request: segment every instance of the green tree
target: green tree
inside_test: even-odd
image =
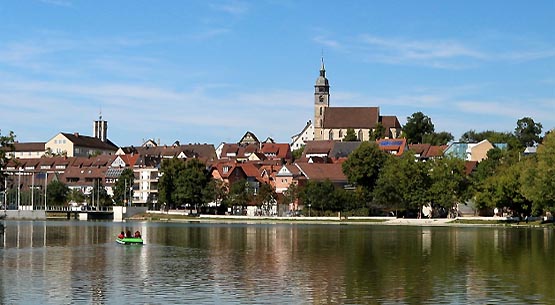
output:
[[[89,205],[98,207],[103,206],[108,206],[113,205],[113,203],[112,199],[108,194],[101,180],[102,179],[94,179],[93,182],[91,193],[88,197],[89,197]]]
[[[69,192],[69,188],[63,183],[57,180],[52,180],[47,186],[47,205],[52,206],[61,206],[65,205],[68,201],[67,197]]]
[[[302,145],[301,147],[292,151],[292,153],[293,161],[297,160],[301,158],[305,148],[305,145]]]
[[[480,186],[475,196],[476,208],[509,208],[516,216],[529,215],[531,211],[531,204],[520,191],[520,177],[522,170],[518,164],[501,164],[496,170],[495,175],[491,175],[481,182]]]
[[[538,122],[537,124],[532,118],[528,117],[523,117],[517,121],[517,125],[515,129],[515,134],[516,138],[520,141],[521,145],[525,147],[529,147],[541,142],[541,137],[540,137],[542,129],[542,124]]]
[[[291,183],[287,189],[283,192],[283,196],[281,198],[282,204],[287,205],[293,204],[298,198],[299,196],[299,188],[297,184],[295,183]]]
[[[134,174],[132,168],[127,168],[123,170],[115,184],[113,190],[113,199],[116,205],[127,205],[132,199],[133,194]]]
[[[551,132],[546,134],[542,143],[537,150],[536,158],[526,158],[523,162],[523,174],[520,180],[521,189],[526,198],[534,202],[532,208],[534,213],[539,213],[544,210],[548,209],[555,213],[555,133]]]
[[[378,122],[373,130],[370,131],[369,138],[370,141],[373,141],[384,138],[385,136],[386,131],[385,128],[382,123]]]
[[[300,192],[300,197],[306,210],[308,208],[312,209],[311,210],[311,216],[314,216],[314,214],[324,215],[325,211],[337,211],[339,207],[337,202],[336,189],[334,185],[330,180],[320,181],[311,181],[309,180],[303,187]]]
[[[417,112],[408,117],[407,118],[407,122],[402,129],[406,136],[407,140],[410,144],[423,143],[424,136],[434,133],[434,126],[432,122],[431,118],[425,115],[421,112]]]
[[[182,195],[176,195],[177,184],[177,180],[180,174],[184,171],[185,167],[185,163],[183,160],[176,158],[169,159],[163,159],[160,170],[161,174],[158,185],[159,199],[159,203],[166,205],[166,208],[176,208],[176,198],[185,197]]]
[[[262,211],[265,216],[269,216],[271,214],[271,210],[273,205],[276,201],[277,195],[274,189],[271,185],[266,183],[262,183],[259,188],[258,192],[254,198],[255,202],[258,207],[262,209]]]
[[[420,210],[422,206],[430,202],[428,189],[431,185],[431,180],[429,176],[429,164],[426,162],[415,162],[413,154],[405,154],[399,158],[390,158],[384,165],[373,193],[375,201],[394,209],[407,210]]]
[[[70,189],[67,195],[67,201],[70,202],[78,203],[79,204],[85,202],[86,198],[86,196],[78,189]]]
[[[465,172],[465,162],[457,158],[445,157],[440,159],[436,159],[429,161],[431,165],[429,172],[431,183],[429,190],[430,201],[434,209],[444,209],[448,211],[453,208],[455,204],[462,202],[469,198],[469,194],[468,190],[471,183]]]
[[[221,180],[215,179],[211,179],[204,189],[203,192],[203,201],[206,203],[214,202],[218,207],[218,214],[224,214],[227,207],[227,200],[229,191],[226,184]]]
[[[183,169],[177,176],[175,180],[175,192],[173,193],[175,202],[188,204],[196,209],[200,205],[204,205],[204,192],[211,179],[211,176],[205,164],[198,159],[194,158],[186,161]]]
[[[454,140],[454,136],[451,133],[444,131],[438,133],[434,132],[427,134],[423,136],[423,143],[428,143],[432,145],[444,145],[453,140]]]
[[[342,165],[342,170],[347,177],[349,182],[364,188],[368,192],[372,191],[377,180],[381,169],[383,165],[389,156],[385,152],[381,151],[376,143],[372,142],[362,142],[360,146],[355,150],[351,154],[348,158]]]
[[[353,128],[348,128],[346,134],[343,139],[343,141],[350,141],[348,142],[354,141],[358,141],[358,138]]]
[[[233,206],[234,214],[242,214],[247,204],[251,202],[253,198],[254,191],[250,184],[246,180],[242,179],[235,182],[230,186],[229,197],[229,203]]]
[[[1,131],[0,129],[0,178],[3,178],[5,174],[4,171],[8,162],[9,158],[9,152],[12,152],[14,149],[15,134],[11,130],[8,135],[4,136],[2,136]],[[1,189],[4,187],[3,182],[0,188]]]

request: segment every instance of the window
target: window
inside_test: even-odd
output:
[[[330,130],[329,133],[329,140],[333,140],[333,130]]]
[[[358,135],[358,139],[359,141],[363,141],[363,134],[362,130],[359,130]]]
[[[344,136],[343,135],[342,130],[339,130],[338,135],[340,139]]]
[[[319,111],[320,113],[320,117],[322,115],[323,109],[324,108],[320,107]]]

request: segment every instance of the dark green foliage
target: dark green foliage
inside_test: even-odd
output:
[[[341,209],[341,206],[339,202],[338,197],[336,194],[336,188],[332,182],[328,180],[323,181],[308,181],[299,194],[303,204],[306,208],[310,205],[311,210],[314,212],[313,214],[323,215],[325,211],[337,211]]]
[[[163,160],[161,168],[162,175],[159,182],[159,201],[165,204],[170,208],[176,208],[182,205],[188,205],[195,208],[206,203],[206,199],[210,199],[210,190],[205,189],[215,186],[209,183],[212,179],[206,165],[197,159],[193,159],[185,161],[177,158]]]
[[[283,192],[283,196],[281,198],[282,202],[280,203],[288,205],[294,203],[297,198],[298,198],[299,194],[299,188],[297,184],[293,183],[289,185],[288,189]]]
[[[529,147],[541,142],[541,137],[540,137],[542,129],[542,124],[538,122],[537,124],[532,118],[528,117],[524,117],[517,121],[517,125],[515,129],[515,135],[518,140],[523,147]]]
[[[458,203],[464,202],[470,197],[469,190],[471,182],[465,171],[465,166],[464,161],[456,158],[446,157],[429,161],[430,165],[429,175],[431,180],[431,184],[428,191],[429,193],[430,202],[434,208],[441,208],[447,210],[451,209]]]
[[[423,136],[423,143],[427,143],[433,145],[437,145],[437,146],[446,144],[449,142],[454,140],[454,136],[450,133],[445,131],[443,132],[427,134]]]
[[[343,141],[358,141],[358,138],[353,128],[348,128],[346,134],[343,139]]]
[[[424,136],[434,133],[434,126],[432,122],[431,118],[425,115],[421,112],[417,112],[408,117],[407,118],[407,122],[403,128],[403,131],[407,139],[408,143],[413,144],[419,143],[423,143]]]
[[[373,141],[384,138],[385,136],[386,131],[384,126],[383,125],[383,124],[378,122],[376,125],[376,126],[371,132],[370,130],[369,139],[371,141]]]
[[[133,170],[129,168],[125,168],[116,182],[113,189],[113,200],[116,205],[126,205],[132,200],[133,192],[134,177]]]
[[[161,165],[161,176],[159,180],[158,186],[159,196],[159,202],[166,205],[168,209],[169,208],[176,208],[176,197],[177,179],[182,172],[184,171],[185,167],[185,163],[182,159],[172,158],[170,159],[164,159]]]
[[[242,179],[235,182],[230,186],[229,196],[228,201],[230,205],[235,207],[234,210],[234,214],[237,211],[243,211],[246,205],[252,201],[254,194],[254,190],[250,184],[246,180]]]
[[[69,192],[69,188],[63,183],[58,181],[59,180],[54,180],[47,185],[46,194],[47,192],[47,205],[52,206],[61,206],[65,205],[68,201],[67,196]]]
[[[373,142],[362,142],[360,146],[349,156],[348,160],[342,164],[342,168],[350,183],[363,187],[371,192],[373,189],[381,169],[383,165],[389,156],[378,148],[377,144]]]
[[[304,151],[305,145],[303,145],[303,146],[297,149],[292,151],[292,154],[293,160],[297,160],[300,159]]]
[[[93,181],[93,185],[91,193],[88,197],[89,199],[89,204],[92,206],[106,206],[113,205],[113,203],[112,199],[108,194],[105,188],[102,183],[100,179],[96,179]]]
[[[14,147],[13,144],[16,136],[15,135],[11,130],[7,136],[2,136],[1,131],[0,129],[0,177],[1,179],[4,175],[4,170],[7,164],[8,160],[9,152],[13,151]],[[3,189],[4,185],[0,185],[0,189]]]
[[[86,198],[86,196],[78,189],[70,189],[67,195],[67,201],[68,203],[73,202],[79,204],[85,202]]]
[[[429,175],[429,167],[428,163],[422,162],[415,162],[413,154],[405,154],[399,158],[391,158],[385,163],[380,175],[373,193],[375,201],[395,209],[418,209],[429,202],[429,195],[428,190],[431,184],[431,179]]]
[[[538,148],[536,158],[527,157],[524,161],[521,170],[522,174],[520,178],[520,189],[526,198],[533,202],[532,207],[533,212],[538,213],[545,210],[555,211],[555,132],[547,133],[542,143]]]

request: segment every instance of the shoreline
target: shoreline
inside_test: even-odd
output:
[[[555,223],[551,222],[543,223],[539,221],[532,221],[527,223],[523,221],[518,222],[508,217],[468,217],[446,218],[416,219],[385,217],[295,217],[234,216],[214,215],[187,216],[182,214],[156,213],[146,213],[127,218],[123,221],[139,221],[162,222],[189,223],[233,223],[256,224],[296,224],[335,225],[369,225],[394,226],[446,227],[518,227],[527,228],[531,227],[538,228],[551,228],[555,229]]]

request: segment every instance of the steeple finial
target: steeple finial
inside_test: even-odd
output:
[[[323,52],[323,48],[321,51],[321,69],[319,70],[324,71],[325,71],[324,59]]]

